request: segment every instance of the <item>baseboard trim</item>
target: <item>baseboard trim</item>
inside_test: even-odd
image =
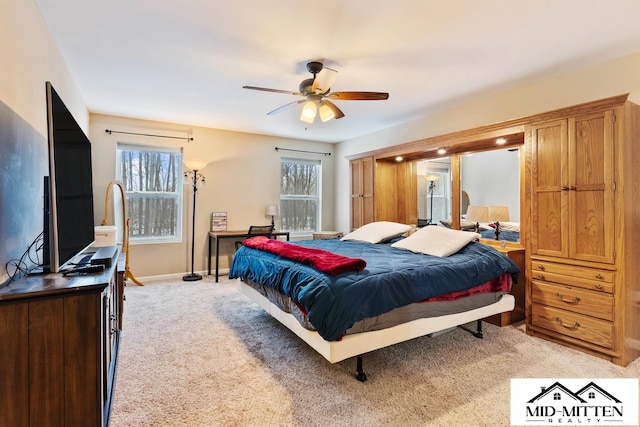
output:
[[[172,280],[181,279],[185,274],[189,274],[191,272],[184,272],[180,273],[175,273],[159,275],[148,276],[140,277],[135,278],[142,283],[166,280]],[[207,270],[200,271],[194,271],[204,277],[202,278],[214,278],[214,274],[207,275]],[[226,276],[229,272],[229,268],[219,269],[219,276]]]

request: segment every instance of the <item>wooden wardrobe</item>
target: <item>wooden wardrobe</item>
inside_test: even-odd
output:
[[[609,360],[625,367],[640,355],[640,279],[639,275],[640,239],[640,140],[638,130],[640,122],[640,108],[626,100],[626,95],[557,111],[531,123],[529,130],[531,144],[530,169],[531,229],[527,310],[527,333],[554,341]]]

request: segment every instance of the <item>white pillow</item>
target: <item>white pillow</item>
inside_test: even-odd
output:
[[[517,222],[499,222],[499,226],[501,231],[521,232],[520,231],[520,224]]]
[[[354,240],[371,243],[378,243],[382,241],[387,240],[405,233],[411,229],[411,226],[399,223],[386,221],[377,221],[362,226],[350,233],[344,236],[341,240]]]
[[[414,252],[443,257],[451,255],[457,252],[469,243],[481,238],[480,234],[468,231],[456,230],[438,226],[426,226],[417,231],[406,238],[392,244],[391,246],[396,248],[408,250]]]
[[[466,220],[462,218],[460,222],[460,229],[465,230],[471,230],[475,229],[476,223],[469,221]],[[448,228],[452,228],[452,220],[448,219],[446,220],[440,220],[440,223],[444,226]]]

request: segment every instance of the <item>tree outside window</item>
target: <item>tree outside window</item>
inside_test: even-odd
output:
[[[282,158],[281,163],[281,188],[280,192],[281,222],[281,229],[296,233],[311,233],[319,230],[320,222],[320,161],[300,159]]]
[[[177,148],[140,146],[119,143],[117,149],[117,177],[124,185],[127,202],[127,213],[129,218],[130,238],[130,243],[151,243],[174,242],[181,240],[182,220],[182,150]]]

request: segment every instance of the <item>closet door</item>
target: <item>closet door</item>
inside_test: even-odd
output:
[[[614,179],[613,114],[611,110],[576,117],[569,119],[569,204],[570,208],[569,229],[569,256],[573,259],[613,264],[614,260]]]
[[[531,211],[532,225],[531,241],[533,254],[566,258],[569,254],[569,242],[568,207],[569,197],[568,184],[569,180],[567,130],[567,120],[558,120],[532,126],[532,207]]]
[[[351,229],[353,230],[374,220],[374,164],[373,157],[365,157],[367,158],[358,159],[351,161]]]

